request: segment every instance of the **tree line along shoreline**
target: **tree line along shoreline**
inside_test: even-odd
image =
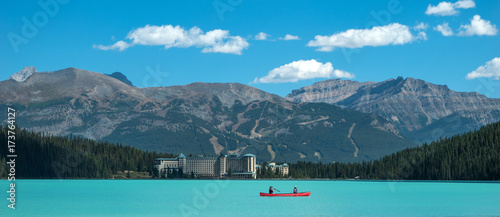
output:
[[[301,162],[289,163],[289,175],[285,177],[265,168],[266,162],[262,162],[263,168],[257,171],[257,179],[304,179],[345,180],[358,178],[362,180],[460,180],[483,181],[500,181],[500,121],[482,127],[476,130],[450,137],[444,138],[412,148],[408,148],[373,161],[356,163],[329,163]],[[16,152],[18,156],[16,160],[16,179],[157,179],[165,174],[158,174],[158,170],[154,168],[154,158],[173,158],[174,154],[145,151],[133,147],[101,141],[96,141],[76,136],[63,137],[59,136],[52,136],[16,128],[14,132],[16,136]],[[8,175],[7,160],[8,151],[6,143],[9,129],[5,126],[0,125],[0,142],[3,144],[0,153],[0,179],[6,179]],[[188,174],[166,174],[171,179],[190,179],[195,178]]]

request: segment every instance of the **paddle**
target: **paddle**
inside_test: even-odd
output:
[[[269,187],[271,187],[275,190],[279,192],[281,192],[279,190],[271,186]]]

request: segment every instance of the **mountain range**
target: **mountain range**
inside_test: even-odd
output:
[[[256,154],[259,161],[293,162],[298,161],[333,162],[358,162],[377,159],[408,147],[415,147],[417,141],[470,129],[498,118],[498,99],[489,99],[476,93],[458,93],[450,90],[445,86],[431,84],[421,80],[397,78],[381,82],[360,82],[341,80],[329,80],[296,90],[284,98],[246,85],[235,83],[196,83],[180,86],[137,88],[121,73],[109,75],[73,68],[50,72],[37,72],[36,67],[22,69],[8,80],[0,82],[0,110],[9,106],[16,109],[18,113],[16,121],[19,126],[37,132],[66,136],[73,135],[128,145],[145,150],[174,153],[216,155],[223,153]],[[450,127],[450,123],[459,123],[457,128]],[[420,102],[420,107],[414,108]]]
[[[392,122],[403,136],[421,142],[431,141],[465,132],[496,121],[500,120],[500,99],[489,98],[476,92],[456,92],[450,89],[445,85],[436,85],[419,79],[399,77],[381,82],[360,82],[348,80],[335,79],[318,82],[312,85],[294,91],[285,97],[288,101],[297,102],[323,102],[339,106],[343,108],[353,109],[367,113],[374,113]]]
[[[294,162],[300,160],[330,162],[334,161],[347,162],[355,162],[374,159],[407,147],[416,146],[413,142],[402,137],[392,123],[376,115],[341,108],[337,106],[324,103],[298,103],[290,102],[281,97],[246,85],[235,83],[197,83],[181,86],[137,88],[105,74],[72,68],[51,72],[36,72],[36,69],[25,69],[20,72],[23,76],[13,75],[24,79],[0,81],[0,107],[12,106],[18,111],[17,124],[26,129],[47,134],[67,136],[74,135],[92,139],[109,141],[153,151],[176,153],[214,155],[223,153],[256,154],[260,161],[271,161]]]

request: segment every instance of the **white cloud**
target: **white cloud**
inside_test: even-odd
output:
[[[102,50],[117,50],[122,51],[130,47],[130,44],[129,44],[125,42],[120,40],[121,41],[119,41],[112,45],[107,46],[101,45],[93,45],[93,48],[96,48]]]
[[[258,40],[267,40],[270,35],[266,33],[262,32],[259,33],[259,34],[255,36],[255,39]]]
[[[435,27],[434,26],[434,30],[438,31],[444,36],[452,36],[454,34],[452,29],[449,27],[448,23],[444,22],[443,24],[440,24]]]
[[[425,30],[427,30],[429,24],[421,22],[413,27],[412,28],[413,30],[418,31],[419,31],[415,39],[426,40],[428,39]]]
[[[145,25],[147,26],[130,31],[126,38],[130,42],[120,41],[110,46],[99,45],[95,45],[92,47],[103,50],[117,50],[122,51],[128,48],[136,45],[151,46],[162,46],[166,49],[174,47],[180,48],[195,47],[201,47],[203,52],[213,52],[222,53],[241,54],[241,51],[249,46],[248,42],[240,36],[230,36],[229,31],[225,30],[217,29],[204,33],[200,28],[195,26],[188,30],[186,30],[179,26],[166,25],[158,26]]]
[[[496,80],[500,80],[500,58],[498,56],[490,61],[489,61],[484,65],[479,67],[474,71],[467,74],[466,79],[468,79],[468,80],[477,78],[482,77],[492,78]]]
[[[316,51],[326,52],[330,52],[334,50],[334,47],[319,47],[321,48],[317,48]]]
[[[421,23],[418,24],[413,27],[414,30],[420,31],[424,31],[428,28],[428,24],[426,23],[421,22]]]
[[[385,26],[376,26],[371,29],[352,29],[329,36],[316,35],[314,40],[309,41],[307,46],[312,47],[319,47],[316,51],[332,51],[335,47],[358,48],[366,46],[375,46],[398,45],[409,43],[417,39],[409,30],[408,26],[397,23],[393,23]]]
[[[241,54],[242,47],[243,48],[249,47],[248,46],[248,42],[244,39],[238,36],[230,36],[230,38],[227,42],[223,43],[217,43],[211,46],[203,48],[202,52],[205,53],[224,53]]]
[[[432,6],[429,4],[425,14],[429,15],[433,15],[448,16],[457,14],[459,12],[454,8],[454,4],[449,2],[441,2],[436,6]]]
[[[302,80],[317,78],[329,78],[333,77],[344,78],[354,78],[354,75],[348,72],[343,71],[335,69],[335,71],[330,61],[324,64],[313,59],[309,60],[303,60],[295,61],[291,63],[281,66],[270,71],[266,76],[259,78],[254,79],[253,83],[273,83],[296,82]]]
[[[484,35],[492,36],[497,34],[498,30],[497,31],[496,25],[491,25],[490,21],[484,20],[478,15],[474,15],[473,19],[471,19],[471,23],[470,24],[462,25],[460,28],[460,32],[457,34],[460,36]]]
[[[284,38],[281,39],[284,40],[300,40],[299,36],[289,35],[291,34],[286,34]]]
[[[428,38],[427,39],[427,34],[424,32],[419,32],[416,38],[422,40],[427,40]]]
[[[455,8],[459,8],[463,9],[474,8],[476,6],[474,0],[460,0],[462,1],[458,1],[454,4]]]
[[[436,6],[432,6],[429,4],[425,13],[426,15],[446,16],[456,15],[460,12],[456,9],[463,9],[474,8],[476,3],[472,0],[460,0],[455,3],[447,2],[441,2]]]

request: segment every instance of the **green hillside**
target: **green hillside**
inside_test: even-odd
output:
[[[416,146],[414,142],[398,136],[383,126],[388,122],[377,116],[363,113],[353,110],[342,109],[337,106],[321,103],[286,104],[268,101],[258,101],[245,105],[238,101],[233,107],[224,107],[216,97],[205,102],[198,99],[171,102],[164,109],[168,111],[164,116],[160,116],[153,112],[130,112],[128,117],[134,117],[116,126],[113,132],[102,139],[110,142],[128,145],[144,150],[174,153],[186,153],[210,155],[218,155],[214,147],[216,141],[223,149],[222,153],[236,150],[241,154],[251,153],[257,155],[259,161],[279,161],[294,162],[298,161],[329,162],[359,162],[373,160],[406,148]],[[211,118],[202,119],[201,112],[193,114],[185,111],[185,108],[198,108],[209,104],[209,114]],[[354,157],[355,148],[348,136],[349,128],[353,128],[351,137],[359,150],[358,156]]]
[[[389,179],[412,180],[500,180],[500,121],[483,127],[479,130],[443,139],[415,148],[409,148],[399,152],[382,158],[376,161],[350,164],[342,164],[338,163],[330,164],[322,164],[306,162],[300,162],[290,165],[290,175],[295,178],[353,178],[358,176],[362,179]]]
[[[300,162],[290,164],[290,175],[294,178],[353,178],[359,175],[361,179],[435,180],[500,180],[500,122],[480,128],[480,130],[445,139],[415,148],[409,148],[374,161],[359,163],[326,163]],[[110,178],[119,173],[128,170],[142,172],[153,173],[153,166],[154,158],[161,157],[172,157],[172,155],[143,151],[132,147],[112,144],[105,142],[98,142],[78,137],[60,137],[48,136],[23,130],[15,130],[16,138],[16,178]],[[0,153],[0,163],[5,166],[0,167],[0,178],[6,179],[8,173],[6,164],[7,148],[1,148]],[[2,147],[7,147],[8,128],[1,128],[0,139]]]

